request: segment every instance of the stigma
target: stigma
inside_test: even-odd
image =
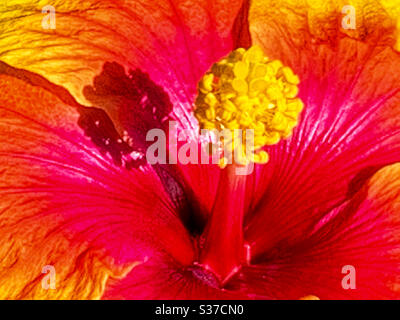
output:
[[[231,132],[231,139],[228,139],[229,146],[239,157],[235,158],[236,164],[246,165],[250,162],[263,164],[268,162],[269,157],[263,147],[276,144],[282,139],[289,138],[298,122],[299,115],[303,108],[303,102],[297,97],[298,91],[299,77],[288,67],[283,65],[280,60],[271,60],[265,56],[263,50],[257,46],[253,46],[247,50],[242,48],[232,51],[229,55],[213,65],[200,81],[198,87],[198,95],[195,101],[195,108],[194,113],[199,122],[200,129],[217,130],[223,130]],[[221,158],[219,166],[224,167],[227,162],[227,158]],[[238,128],[241,134],[236,134]],[[225,146],[228,141],[224,141]]]

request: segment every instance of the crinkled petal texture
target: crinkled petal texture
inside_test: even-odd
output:
[[[67,105],[55,95],[33,83],[37,78],[31,78],[24,71],[3,68],[0,77],[1,96],[0,101],[0,231],[2,242],[0,249],[0,297],[11,299],[52,298],[77,299],[93,299],[100,298],[109,279],[123,277],[139,263],[151,263],[156,256],[166,254],[178,264],[191,264],[193,252],[190,238],[173,209],[159,179],[152,169],[130,170],[115,164],[110,155],[101,153],[78,124],[85,113],[84,107]],[[55,290],[47,287],[49,270],[47,266],[55,267]]]
[[[101,72],[105,62],[115,62],[128,69],[140,68],[143,72],[148,73],[151,79],[166,89],[176,109],[175,116],[189,128],[193,124],[187,120],[191,117],[189,112],[198,81],[211,64],[230,52],[234,41],[231,34],[232,26],[241,6],[241,0],[229,1],[225,0],[211,1],[176,0],[127,0],[123,1],[99,0],[67,1],[60,0],[52,1],[51,5],[54,9],[55,24],[52,30],[50,8],[38,0],[25,2],[8,1],[0,5],[0,31],[4,35],[0,41],[0,54],[3,61],[15,67],[21,68],[41,74],[54,83],[65,86],[81,103],[88,100],[83,91],[84,86],[92,84],[93,78]]]
[[[125,130],[134,140],[143,139],[148,130],[160,126],[160,122],[168,118],[176,120],[183,127],[189,130],[188,134],[193,140],[198,130],[197,123],[191,113],[192,105],[195,99],[197,83],[213,63],[229,53],[235,45],[239,45],[243,30],[239,29],[241,20],[232,31],[243,0],[194,1],[190,0],[128,0],[122,1],[100,0],[66,1],[60,0],[52,1],[51,5],[55,10],[55,29],[51,29],[50,7],[44,5],[42,1],[36,0],[26,2],[10,1],[0,4],[0,54],[3,61],[13,66],[38,73],[54,83],[66,87],[80,103],[89,103],[106,110],[121,136]],[[181,167],[187,185],[199,176],[210,176],[210,183],[206,183],[205,187],[217,185],[218,178],[207,174],[207,169],[195,166],[192,171]],[[193,192],[204,208],[212,202],[214,193],[201,192],[196,187]],[[191,193],[190,188],[186,188],[186,193]],[[148,85],[149,80],[155,83]],[[138,127],[141,134],[138,138]],[[156,86],[162,87],[161,92]]]

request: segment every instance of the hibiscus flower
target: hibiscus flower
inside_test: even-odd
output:
[[[343,27],[342,1],[196,1],[192,0],[124,1],[53,1],[55,19],[42,20],[53,10],[47,6],[43,14],[40,0],[9,1],[1,5],[0,74],[0,235],[0,298],[13,299],[293,299],[318,297],[322,299],[383,299],[400,297],[400,205],[400,77],[400,61],[396,19],[399,15],[397,1],[360,1],[355,8],[355,29]],[[185,129],[192,141],[198,142],[201,113],[195,114],[202,102],[210,104],[209,100],[195,100],[207,85],[204,76],[213,72],[212,65],[230,55],[236,57],[238,47],[242,53],[253,49],[279,64],[283,75],[297,85],[290,97],[303,101],[291,125],[280,118],[280,141],[264,141],[260,158],[250,175],[240,176],[233,174],[234,165],[225,166],[175,163],[150,165],[144,156],[149,145],[145,135],[152,128],[167,130],[170,120],[176,121],[179,133]],[[351,288],[343,285],[344,272],[349,269],[354,272]],[[244,93],[254,85],[240,81],[234,87]]]

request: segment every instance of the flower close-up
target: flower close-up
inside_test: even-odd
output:
[[[323,1],[315,0],[114,0],[6,0],[0,4],[0,299],[182,299],[193,300],[292,299],[400,299],[400,0]]]

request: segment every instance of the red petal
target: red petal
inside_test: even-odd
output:
[[[273,251],[269,251],[264,257],[264,262],[257,265],[243,268],[241,275],[231,282],[230,288],[239,289],[264,298],[281,299],[298,299],[303,296],[314,295],[322,299],[396,299],[400,295],[400,219],[398,210],[400,203],[400,163],[383,168],[370,179],[351,199],[330,213],[325,220],[316,225],[306,239],[289,249],[284,246],[276,246]],[[351,283],[348,277],[351,273],[355,275],[354,281],[355,289],[346,287]],[[354,267],[355,273],[349,270]]]
[[[189,236],[176,215],[155,173],[151,170],[129,170],[114,162],[110,154],[101,153],[78,124],[91,115],[84,107],[78,105],[66,91],[35,75],[1,65],[0,84],[1,91],[0,102],[0,167],[1,221],[0,230],[1,238],[5,240],[0,247],[2,266],[0,270],[0,295],[4,298],[100,298],[106,281],[109,277],[120,277],[127,273],[135,264],[146,259],[150,261],[160,252],[165,251],[179,264],[191,264],[193,252]],[[44,290],[41,285],[42,269],[47,264],[55,267],[58,290]],[[93,135],[92,139],[97,144],[97,136]]]
[[[271,51],[267,39],[259,37],[264,42],[264,48],[272,58],[278,58],[294,69],[301,79],[299,95],[305,104],[300,123],[289,140],[269,148],[270,162],[259,170],[259,181],[256,199],[263,198],[256,208],[260,212],[248,217],[247,238],[253,245],[253,255],[260,255],[283,242],[288,246],[307,238],[313,225],[325,216],[329,210],[345,201],[347,197],[355,193],[366,179],[383,166],[400,160],[400,110],[396,107],[400,101],[400,56],[389,47],[373,41],[364,42],[340,36],[334,44],[315,44],[309,37],[301,47],[287,45],[290,40],[282,38],[282,47],[288,51]]]
[[[120,281],[110,281],[103,297],[105,299],[158,299],[162,300],[169,299],[177,299],[182,300],[187,299],[191,300],[196,299],[237,299],[246,298],[245,294],[238,292],[221,290],[214,287],[215,281],[212,275],[204,273],[204,270],[197,268],[183,268],[167,255],[159,254],[157,259],[143,263],[134,269],[127,277]]]

